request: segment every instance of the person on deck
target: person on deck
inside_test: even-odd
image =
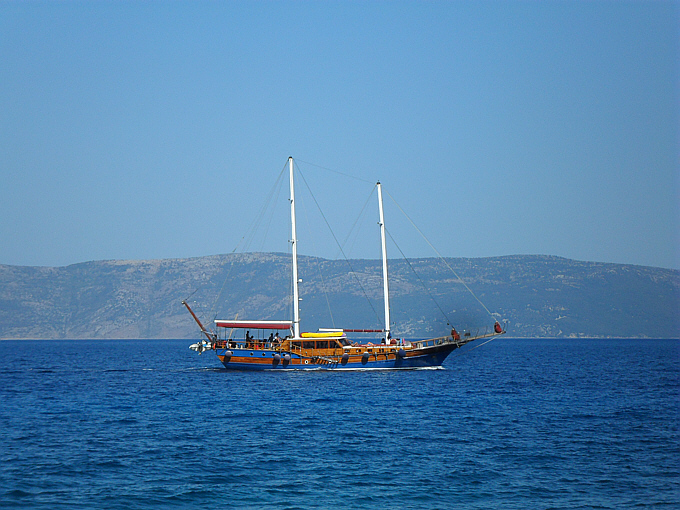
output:
[[[458,332],[456,331],[455,327],[452,327],[451,334],[453,340],[460,340],[460,336]]]

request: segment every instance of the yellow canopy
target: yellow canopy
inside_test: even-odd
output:
[[[335,332],[305,332],[301,333],[301,338],[336,338],[345,337],[344,333],[340,331]]]

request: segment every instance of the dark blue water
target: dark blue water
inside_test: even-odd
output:
[[[198,356],[187,348],[189,341],[0,341],[0,508],[99,508],[145,509],[160,508],[392,508],[549,509],[604,508],[680,508],[680,342],[667,340],[522,340],[501,338],[470,352],[455,351],[440,370],[411,371],[234,373],[225,371],[211,352]]]

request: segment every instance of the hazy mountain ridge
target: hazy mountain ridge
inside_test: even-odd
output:
[[[491,312],[508,321],[510,335],[530,337],[553,336],[680,337],[680,271],[653,267],[576,261],[552,256],[508,256],[472,259],[452,258],[444,260],[432,258],[390,261],[390,291],[395,335],[416,337],[446,333],[449,321],[460,330],[489,326],[494,321],[456,278],[456,272]],[[0,265],[0,338],[196,338],[197,328],[180,301],[188,297],[199,316],[209,325],[213,318],[290,318],[290,255],[275,253],[246,253],[183,259],[90,262],[61,267],[32,267]],[[318,327],[382,327],[381,263],[376,260],[334,261],[310,257],[300,257],[302,329],[314,330]]]

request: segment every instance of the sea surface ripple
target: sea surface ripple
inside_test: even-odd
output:
[[[680,344],[678,340],[559,339],[539,340],[501,338],[479,348],[454,351],[441,370],[253,373],[225,371],[212,353],[194,354],[185,340],[75,341],[0,341],[0,508],[92,509],[219,508],[270,509],[318,508],[412,509],[573,509],[680,508],[680,436],[679,432]]]

